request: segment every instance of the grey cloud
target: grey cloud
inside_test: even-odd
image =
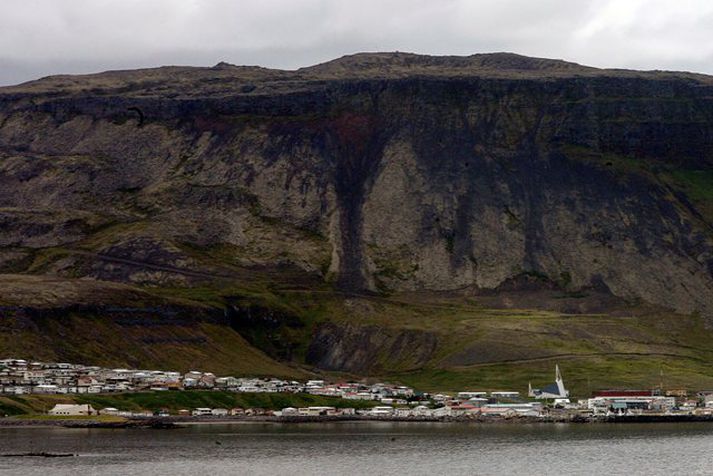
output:
[[[409,51],[428,54],[468,54],[493,51],[511,51],[527,55],[560,58],[600,67],[689,70],[713,73],[713,4],[705,0],[580,0],[427,0],[332,0],[3,0],[0,22],[0,84],[10,84],[50,74],[77,73],[172,64],[211,65],[221,61],[292,69],[360,51]]]

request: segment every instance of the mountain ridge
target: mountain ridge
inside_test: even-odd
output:
[[[711,77],[691,74],[598,70],[560,61],[501,54],[442,58],[396,53],[355,55],[291,72],[254,67],[166,68],[50,78],[0,90],[0,272],[9,280],[28,275],[80,281],[115,282],[191,307],[195,302],[235,317],[232,329],[271,357],[323,369],[377,373],[449,370],[469,363],[521,361],[523,353],[547,357],[547,346],[561,346],[588,356],[621,349],[616,332],[595,322],[594,315],[636,320],[660,340],[654,347],[623,319],[629,345],[644,346],[657,356],[668,353],[657,348],[681,345],[663,337],[656,320],[708,350],[686,331],[686,323],[708,329],[713,325],[713,93]],[[438,310],[443,326],[431,323],[418,294],[450,303]],[[569,331],[560,334],[548,324],[552,312]],[[510,312],[501,323],[489,324],[493,310]],[[522,338],[531,332],[549,336],[535,345]],[[51,297],[60,288],[49,279],[40,286]],[[365,362],[344,358],[363,346]],[[407,349],[423,346],[428,350],[411,359]],[[62,301],[60,315],[79,313]],[[516,339],[521,348],[504,348],[506,339]],[[568,341],[582,335],[581,349]],[[518,318],[524,308],[534,321]],[[580,315],[585,325],[566,319]]]
[[[163,66],[152,68],[116,70],[76,75],[64,74],[48,76],[16,85],[0,86],[0,91],[42,91],[42,86],[52,89],[79,87],[90,88],[111,87],[114,78],[128,80],[147,79],[180,82],[182,76],[198,75],[197,80],[208,77],[221,78],[225,80],[262,80],[287,81],[403,77],[418,75],[437,77],[478,77],[507,78],[515,74],[523,78],[610,77],[640,77],[650,79],[684,78],[707,84],[713,84],[713,76],[685,71],[635,70],[616,68],[597,68],[563,60],[530,57],[513,53],[478,53],[466,56],[443,56],[396,52],[384,53],[356,53],[314,65],[288,70],[234,64],[221,62],[211,67],[187,66]]]

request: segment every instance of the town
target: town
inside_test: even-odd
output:
[[[713,416],[713,391],[690,395],[684,390],[603,390],[594,392],[591,397],[571,402],[559,366],[555,366],[555,382],[540,389],[529,387],[526,396],[517,391],[499,391],[463,390],[452,394],[420,392],[410,387],[385,383],[328,382],[324,380],[292,381],[275,378],[219,377],[210,372],[190,371],[186,373],[156,370],[112,369],[78,364],[41,362],[10,358],[0,361],[0,396],[117,394],[139,392],[223,391],[241,393],[281,393],[304,394],[342,399],[339,406],[286,407],[277,409],[251,408],[217,408],[201,407],[180,409],[172,413],[162,408],[133,411],[111,407],[95,408],[91,404],[57,403],[47,414],[58,417],[84,417],[108,415],[130,418],[163,417],[181,417],[198,419],[268,417],[289,420],[308,418],[332,417],[380,419],[442,419],[511,418],[520,417],[568,420],[603,417],[661,415]],[[350,406],[347,401],[366,401],[370,405]]]

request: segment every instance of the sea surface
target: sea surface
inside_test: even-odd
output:
[[[0,474],[17,475],[211,475],[244,474],[267,475],[430,475],[437,474],[474,475],[614,475],[713,475],[713,423],[655,424],[505,424],[345,422],[317,424],[205,424],[170,430],[140,429],[76,429],[28,427],[0,428],[0,454],[27,452],[73,453],[78,456],[68,458],[0,457]]]

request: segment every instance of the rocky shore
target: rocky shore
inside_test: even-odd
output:
[[[563,414],[540,417],[525,416],[503,417],[468,415],[441,417],[409,417],[352,415],[330,416],[250,416],[228,417],[174,417],[152,418],[131,418],[124,421],[109,422],[97,420],[61,420],[0,418],[0,427],[28,427],[32,426],[43,427],[52,426],[68,428],[96,428],[115,429],[138,428],[161,429],[176,429],[187,425],[253,423],[326,423],[363,421],[368,422],[474,423],[491,424],[495,423],[522,424],[545,423],[663,423],[686,422],[713,422],[713,415],[671,414],[624,415],[610,416],[593,416],[577,414]]]

